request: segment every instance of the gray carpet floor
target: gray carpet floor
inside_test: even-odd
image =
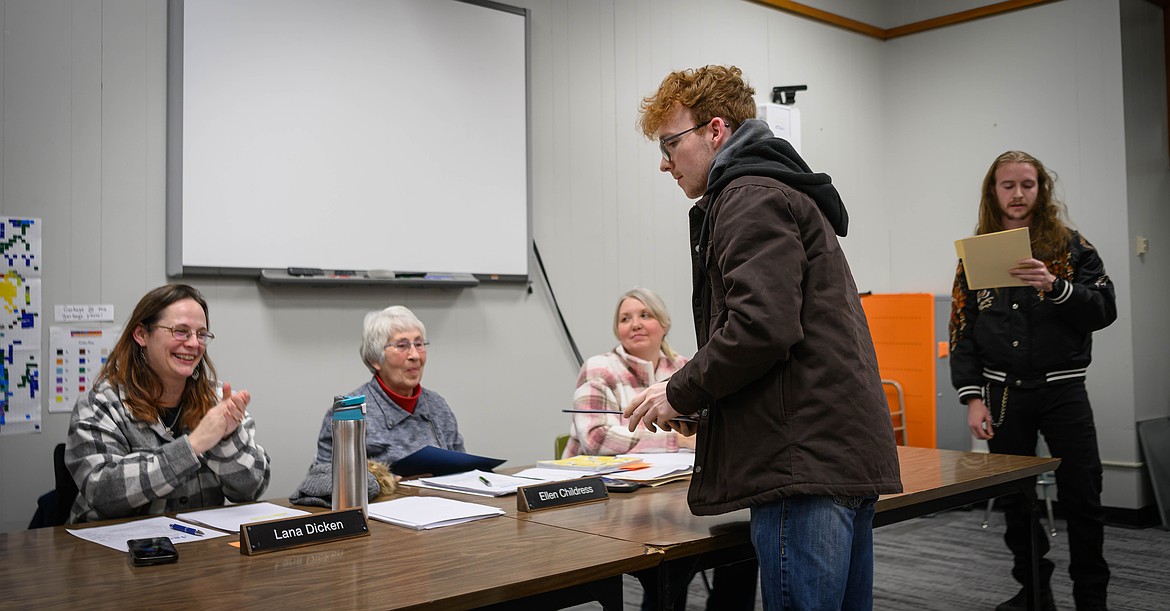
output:
[[[1002,542],[1003,518],[1001,513],[992,513],[988,529],[981,529],[982,511],[955,510],[880,528],[874,532],[875,573],[874,608],[883,611],[989,611],[1016,593],[1020,587],[1010,576],[1010,556]],[[1112,573],[1109,594],[1110,608],[1116,611],[1170,611],[1170,532],[1156,528],[1134,529],[1110,526],[1106,528],[1105,551]],[[1052,584],[1058,609],[1074,610],[1070,581],[1067,574],[1068,552],[1063,522],[1057,519],[1058,535],[1052,539],[1052,549],[1048,557],[1058,565]],[[642,597],[640,583],[626,575],[624,598],[626,611],[638,611]],[[701,579],[697,577],[690,586],[687,611],[705,610],[706,593]],[[571,607],[576,611],[592,611],[602,609],[598,603]],[[757,596],[757,609],[763,608]]]

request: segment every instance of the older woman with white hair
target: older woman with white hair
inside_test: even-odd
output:
[[[464,451],[464,441],[458,430],[456,418],[445,400],[439,394],[420,386],[427,358],[427,342],[425,326],[407,307],[391,306],[383,310],[368,313],[364,321],[362,343],[359,350],[363,362],[373,375],[372,379],[348,394],[366,396],[366,433],[367,459],[392,466],[395,462],[428,445],[455,451]],[[326,412],[318,441],[317,463],[329,463],[332,459],[331,413]]]

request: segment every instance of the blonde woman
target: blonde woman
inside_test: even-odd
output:
[[[654,383],[665,380],[687,362],[686,358],[675,353],[665,339],[671,325],[671,319],[660,297],[648,288],[635,288],[623,294],[618,301],[613,320],[613,332],[619,344],[609,352],[589,358],[581,369],[574,395],[574,410],[621,411],[634,396]],[[694,437],[684,437],[673,431],[651,431],[641,424],[632,432],[628,430],[628,421],[615,414],[579,414],[574,414],[570,432],[570,437],[563,456],[588,455],[613,455],[637,452],[675,452],[682,448],[694,450]]]

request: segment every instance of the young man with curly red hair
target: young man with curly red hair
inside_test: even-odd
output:
[[[687,501],[695,515],[717,514],[750,507],[752,539],[759,565],[765,609],[872,609],[872,523],[877,495],[902,491],[893,431],[872,342],[855,283],[837,237],[846,233],[847,213],[828,175],[812,172],[788,142],[773,135],[765,123],[755,118],[754,92],[736,67],[710,66],[671,73],[641,106],[640,127],[646,137],[658,140],[662,158],[658,169],[671,175],[689,199],[699,198],[689,212],[694,295],[693,306],[699,349],[668,381],[652,385],[624,409],[631,422],[697,435],[695,468]],[[700,417],[696,427],[670,421],[683,413]]]

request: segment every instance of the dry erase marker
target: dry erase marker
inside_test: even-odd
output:
[[[200,536],[204,536],[204,532],[198,529],[172,523],[168,526],[174,530],[188,534]]]
[[[479,476],[479,481],[488,487],[492,487],[491,483],[487,478],[483,476]]]

